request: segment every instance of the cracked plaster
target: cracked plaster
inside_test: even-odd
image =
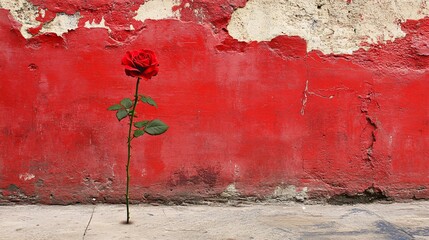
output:
[[[234,12],[227,28],[231,36],[241,41],[268,41],[280,35],[297,36],[301,37],[307,41],[307,51],[319,50],[326,54],[350,54],[361,48],[367,49],[369,44],[385,43],[405,36],[405,32],[401,30],[400,22],[410,19],[421,19],[429,15],[429,11],[426,0],[412,1],[396,1],[382,0],[372,1],[358,0],[348,1],[314,0],[305,1],[301,0],[281,0],[277,1],[265,0],[249,0],[244,8],[238,9]]]
[[[308,193],[308,188],[306,187],[302,188],[300,192],[296,187],[292,185],[287,185],[289,186],[278,186],[274,191],[271,197],[280,200],[292,200],[294,199],[298,201],[303,201],[308,198],[307,191]]]
[[[29,29],[38,27],[41,25],[43,25],[40,31],[42,33],[54,33],[59,36],[71,30],[77,29],[80,16],[79,12],[72,15],[70,15],[63,13],[57,13],[56,17],[51,21],[44,23],[37,20],[37,18],[39,15],[43,18],[45,15],[45,9],[40,9],[27,0],[18,0],[14,1],[6,0],[0,0],[0,7],[8,10],[15,20],[21,24],[20,32],[24,38],[28,39],[34,36],[28,32]]]
[[[100,21],[99,23],[96,23],[94,19],[93,19],[91,23],[89,20],[85,22],[85,23],[84,27],[87,28],[91,29],[92,28],[100,28],[107,29],[109,33],[110,31],[111,33],[111,29],[107,26],[105,25],[105,21],[104,16]],[[132,24],[131,26],[130,24],[130,30],[131,28]]]
[[[66,33],[71,30],[77,29],[78,28],[78,24],[80,17],[81,17],[79,12],[76,13],[72,15],[68,15],[63,13],[58,13],[56,17],[51,21],[49,23],[45,24],[41,30],[42,33],[47,33],[51,32],[54,33],[59,36],[62,36],[62,34]]]
[[[26,38],[30,38],[33,36],[27,32],[28,29],[36,27],[40,25],[40,22],[36,20],[36,19],[39,14],[38,8],[26,0],[17,0],[13,1],[7,0],[0,0],[0,8],[3,8],[9,10],[14,19],[22,25],[20,29],[21,34]],[[45,11],[42,11],[41,14],[44,15]]]
[[[411,1],[390,1],[386,0],[370,1],[357,0],[351,1],[311,0],[307,1],[297,0],[281,0],[277,1],[263,0],[249,0],[245,7],[235,10],[227,27],[231,36],[241,41],[268,41],[280,35],[299,36],[307,41],[307,51],[319,50],[326,54],[350,54],[361,48],[368,49],[370,44],[385,43],[405,36],[405,32],[401,28],[400,22],[410,19],[419,19],[429,16],[429,10],[427,6],[427,0]],[[27,30],[41,26],[41,33],[54,33],[60,36],[69,31],[77,28],[81,16],[78,12],[72,15],[68,15],[64,13],[58,13],[52,21],[44,23],[36,20],[39,15],[43,17],[46,10],[39,8],[27,0],[0,0],[0,8],[8,9],[15,20],[21,24],[20,32],[27,39],[34,36]],[[142,21],[149,19],[155,20],[168,19],[180,19],[180,0],[149,0],[142,4],[136,12],[135,20]],[[103,18],[100,23],[86,21],[84,27],[89,28],[106,28],[110,33],[110,28],[106,26]],[[198,9],[194,9],[195,15],[199,15]],[[185,4],[185,8],[190,6]]]
[[[136,20],[142,21],[142,22],[148,19],[155,20],[167,19],[172,18],[180,18],[180,12],[178,11],[173,11],[173,7],[177,6],[181,2],[177,0],[150,0],[141,5],[137,11],[136,10],[137,15],[133,18]]]

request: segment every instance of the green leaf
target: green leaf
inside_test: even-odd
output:
[[[118,104],[116,104],[111,106],[107,109],[110,111],[114,111],[118,110],[122,108],[122,106]]]
[[[133,115],[135,116],[137,113],[137,112],[131,110],[131,111],[128,112],[128,113],[130,116]]]
[[[136,138],[141,136],[145,133],[143,132],[145,131],[139,129],[135,130],[133,136]]]
[[[157,107],[157,105],[155,101],[150,97],[148,96],[140,95],[141,97],[141,101],[144,103],[146,103],[152,106]]]
[[[127,110],[123,109],[121,109],[117,111],[116,116],[118,120],[119,121],[120,121],[128,115],[128,114]]]
[[[130,98],[123,98],[125,99],[121,100],[121,102],[120,102],[122,106],[124,106],[126,108],[130,108],[134,105],[133,104]]]
[[[147,133],[151,135],[159,135],[167,131],[168,127],[167,125],[160,120],[156,119],[157,120],[150,121],[146,126],[144,130]]]
[[[141,121],[134,123],[134,125],[135,127],[140,128],[144,127],[150,122],[147,120],[143,120],[145,121]]]

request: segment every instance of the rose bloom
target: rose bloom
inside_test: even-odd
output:
[[[141,77],[147,80],[151,79],[151,77],[156,76],[159,70],[159,64],[155,54],[153,51],[144,49],[140,49],[142,50],[127,51],[121,62],[125,67],[125,71],[126,75],[134,77]]]

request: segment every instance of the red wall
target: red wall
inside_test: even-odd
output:
[[[160,107],[139,106],[146,117],[163,119],[171,128],[163,135],[155,137],[146,136],[133,141],[131,172],[131,199],[142,200],[208,197],[220,194],[232,183],[242,196],[270,197],[277,187],[295,186],[297,193],[305,191],[308,198],[325,198],[341,194],[354,195],[373,188],[394,199],[429,198],[429,110],[428,106],[429,48],[425,39],[429,39],[429,19],[405,22],[402,26],[407,35],[388,44],[373,45],[368,51],[360,50],[351,55],[325,55],[317,51],[306,52],[306,41],[298,37],[280,36],[268,42],[237,42],[224,30],[235,7],[244,5],[244,1],[199,1],[197,6],[205,9],[208,17],[202,23],[190,12],[182,11],[182,20],[135,21],[131,18],[142,1],[118,3],[113,10],[110,1],[96,1],[90,6],[81,6],[74,1],[32,0],[36,4],[55,12],[80,13],[79,28],[59,37],[53,34],[42,34],[26,40],[19,32],[19,25],[6,10],[0,10],[0,198],[4,201],[19,201],[47,203],[65,203],[97,201],[117,202],[124,201],[127,125],[125,121],[118,123],[113,113],[105,109],[125,97],[132,97],[135,80],[125,75],[120,60],[127,50],[146,48],[155,50],[160,62],[159,75],[141,85],[140,92],[153,97]],[[83,28],[83,22],[102,17],[112,30]],[[136,31],[124,29],[132,23]]]

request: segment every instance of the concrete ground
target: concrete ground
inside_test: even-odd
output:
[[[126,239],[218,239],[222,240],[259,239],[273,240],[278,239],[417,239],[429,239],[429,202],[418,201],[409,203],[344,205],[340,206],[328,205],[308,205],[293,203],[271,204],[247,204],[236,206],[213,204],[205,205],[171,206],[131,205],[131,212],[132,224],[128,225],[121,223],[125,218],[126,211],[124,205],[83,205],[61,206],[22,205],[10,206],[0,206],[0,240],[27,240],[80,239],[91,240]]]

